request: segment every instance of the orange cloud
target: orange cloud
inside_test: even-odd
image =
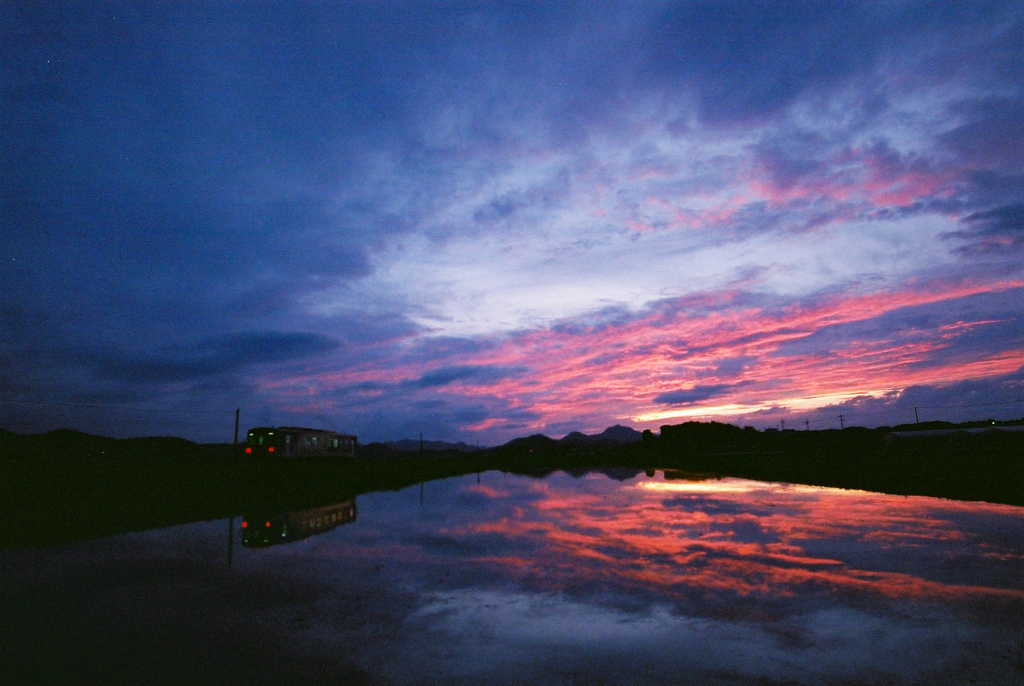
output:
[[[586,494],[574,489],[553,489],[520,517],[464,526],[461,534],[501,534],[509,543],[528,542],[546,563],[542,570],[517,558],[511,571],[508,556],[485,557],[482,561],[528,577],[542,573],[548,585],[610,584],[619,587],[655,588],[670,597],[695,591],[731,592],[740,595],[792,595],[801,589],[816,588],[825,593],[856,592],[888,598],[982,598],[1024,601],[1024,589],[992,587],[974,582],[969,576],[944,579],[908,572],[907,556],[928,559],[955,551],[958,556],[981,543],[978,534],[954,523],[978,515],[1020,518],[1019,508],[972,503],[960,503],[803,487],[776,486],[735,480],[700,482],[705,487],[682,504],[671,506],[670,500],[685,491],[658,488],[662,481],[648,480],[614,493]],[[843,541],[826,547],[832,552],[826,557],[813,553],[818,542]],[[983,550],[989,556],[1019,555],[1019,551]]]

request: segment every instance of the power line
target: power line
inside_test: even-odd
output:
[[[181,426],[188,421],[188,417],[157,417],[151,418],[129,417],[104,417],[101,422],[94,422],[95,424],[112,425],[138,425],[171,427],[172,426]],[[12,426],[34,426],[47,424],[48,420],[43,418],[12,418],[0,419],[0,427],[8,428]]]
[[[941,406],[917,406],[923,409],[950,409],[972,407],[978,407],[1002,405],[1009,404],[1024,403],[1024,399],[1017,399],[1015,400],[1011,400],[995,402]]]
[[[1020,400],[1012,400],[995,402],[953,405],[939,406],[921,406],[894,408],[886,410],[867,412],[858,411],[846,412],[846,414],[857,416],[873,416],[909,412],[912,410],[925,409],[956,409],[978,407],[985,407],[1014,404],[1019,403],[1024,403],[1024,399]]]
[[[1024,399],[1009,400],[981,403],[970,403],[940,406],[921,406],[892,408],[885,410],[868,411],[844,410],[842,417],[846,419],[853,417],[866,417],[909,413],[912,409],[915,414],[915,420],[919,421],[918,410],[944,410],[983,407],[991,407],[1024,403]],[[805,423],[816,424],[834,422],[839,415],[834,415],[815,419],[805,419]]]
[[[0,398],[0,403],[32,405],[72,407],[78,408],[123,410],[138,412],[146,412],[180,414],[200,414],[217,415],[229,413],[233,410],[198,410],[190,408],[173,409],[167,408],[156,408],[136,407],[121,405],[108,405],[53,401],[21,400]]]

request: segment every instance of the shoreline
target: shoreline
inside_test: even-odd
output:
[[[66,431],[32,436],[4,435],[0,444],[0,519],[0,549],[41,547],[181,524],[232,517],[246,511],[285,512],[322,506],[371,492],[399,490],[423,482],[487,471],[540,475],[556,471],[608,467],[666,470],[807,485],[1024,506],[1024,432],[1007,433],[975,441],[949,440],[886,445],[878,431],[848,429],[844,432],[792,432],[760,433],[745,446],[736,442],[662,439],[611,447],[572,447],[538,436],[474,453],[398,453],[386,458],[309,458],[286,461],[245,459],[235,446],[198,444],[175,438],[113,439]]]

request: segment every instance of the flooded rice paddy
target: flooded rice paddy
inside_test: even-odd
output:
[[[117,683],[646,684],[1024,684],[1024,508],[748,481],[618,468],[537,478],[492,472],[431,482],[396,492],[374,493],[313,510],[289,513],[239,513],[238,517],[55,547],[0,552],[1,682]]]

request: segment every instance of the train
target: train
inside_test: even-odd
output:
[[[295,512],[289,512],[272,515],[259,514],[243,517],[241,528],[242,536],[242,545],[247,548],[263,548],[300,540],[330,531],[339,526],[356,521],[356,501],[354,497],[348,500],[332,505]]]
[[[356,436],[323,429],[283,426],[281,427],[256,427],[248,431],[244,449],[246,455],[253,456],[289,458],[308,457],[332,457],[355,458],[358,444]]]

